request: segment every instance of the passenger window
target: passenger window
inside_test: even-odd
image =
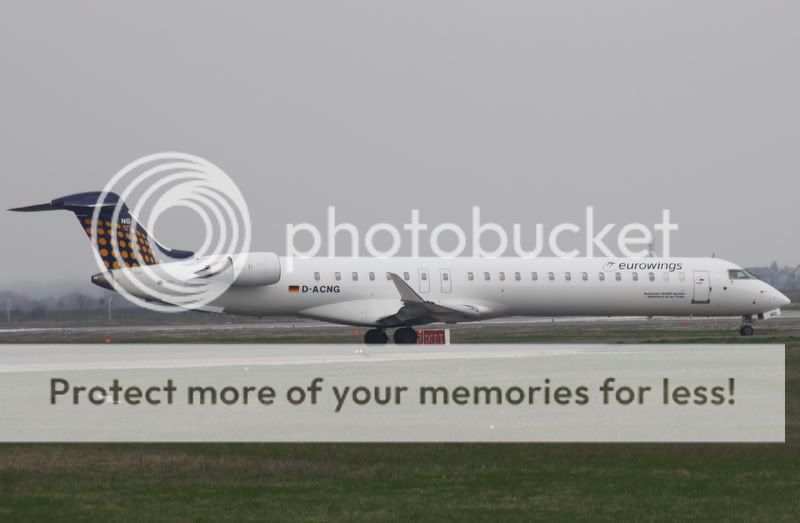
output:
[[[370,281],[374,281],[375,279],[375,273],[373,272],[369,272],[369,279]]]
[[[601,273],[598,274],[598,277],[599,281],[605,281],[605,274],[601,272]]]
[[[410,279],[410,276],[408,272],[404,272],[403,274],[403,278],[407,281]]]
[[[621,281],[622,277],[620,272],[616,272],[615,275],[616,282],[617,281]]]
[[[317,281],[321,280],[320,279],[320,274],[319,272],[315,272],[314,275],[314,279]]]
[[[352,272],[352,279],[353,281],[357,281],[358,279],[358,273],[356,272]]]
[[[521,281],[521,274],[519,272],[515,272],[515,280],[517,281]]]
[[[442,277],[443,281],[449,281],[449,273],[445,273],[447,272],[443,273],[442,272]]]
[[[587,272],[583,272],[582,275],[582,280],[584,281],[588,281],[588,274]]]
[[[422,272],[421,274],[420,272],[421,278],[421,280],[426,281],[427,281],[428,274],[426,272]]]
[[[679,280],[681,281],[685,281],[685,273],[683,272],[679,272]]]
[[[468,272],[467,275],[467,277],[469,281],[473,281],[474,280],[474,276],[473,272]]]
[[[341,273],[339,272],[335,272],[335,280],[337,281],[341,280]]]
[[[531,275],[532,281],[537,281],[538,279],[538,273],[536,272],[532,272]]]
[[[632,276],[633,281],[638,281],[639,277],[638,274],[638,272],[634,272],[633,271]]]
[[[571,274],[570,272],[566,272],[565,275],[565,280],[567,281],[571,281]]]
[[[652,272],[650,272],[649,275],[649,279],[650,281],[654,281],[655,279],[655,274]]]
[[[504,272],[500,272],[499,275],[499,280],[501,281],[505,281],[505,274]]]
[[[490,279],[490,273],[488,272],[484,272],[484,280],[489,281]]]
[[[554,281],[555,279],[554,273],[552,272],[548,272],[548,278],[550,281]]]

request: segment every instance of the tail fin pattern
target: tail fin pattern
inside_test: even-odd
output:
[[[94,246],[107,270],[160,263],[152,247],[153,243],[161,253],[171,258],[186,258],[192,256],[192,252],[165,248],[149,235],[147,231],[137,223],[126,206],[115,193],[87,192],[57,198],[49,203],[11,209],[12,211],[31,212],[58,210],[69,210],[75,214],[87,235],[91,241],[93,228],[96,228],[96,241]],[[99,207],[96,220],[94,211]]]

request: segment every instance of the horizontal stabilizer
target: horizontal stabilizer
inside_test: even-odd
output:
[[[46,211],[59,210],[59,208],[54,206],[50,203],[46,203],[42,204],[28,206],[13,208],[7,210],[15,212],[33,212]]]

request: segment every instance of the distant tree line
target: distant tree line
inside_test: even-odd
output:
[[[762,267],[752,267],[747,269],[760,279],[778,289],[786,291],[800,291],[800,265],[793,267],[787,266],[779,267],[776,261],[770,265]]]
[[[33,297],[20,292],[0,291],[0,325],[14,326],[22,324],[32,326],[56,323],[64,326],[94,324],[164,324],[229,323],[258,322],[259,318],[242,317],[189,311],[172,314],[138,307],[122,297],[104,291],[98,294],[81,292],[70,292],[59,296]]]

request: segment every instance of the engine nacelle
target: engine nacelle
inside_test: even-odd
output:
[[[232,284],[234,286],[262,286],[274,284],[279,281],[281,274],[281,268],[279,258],[275,253],[255,252],[253,253],[243,253],[230,256],[233,263],[234,272],[237,276]]]

